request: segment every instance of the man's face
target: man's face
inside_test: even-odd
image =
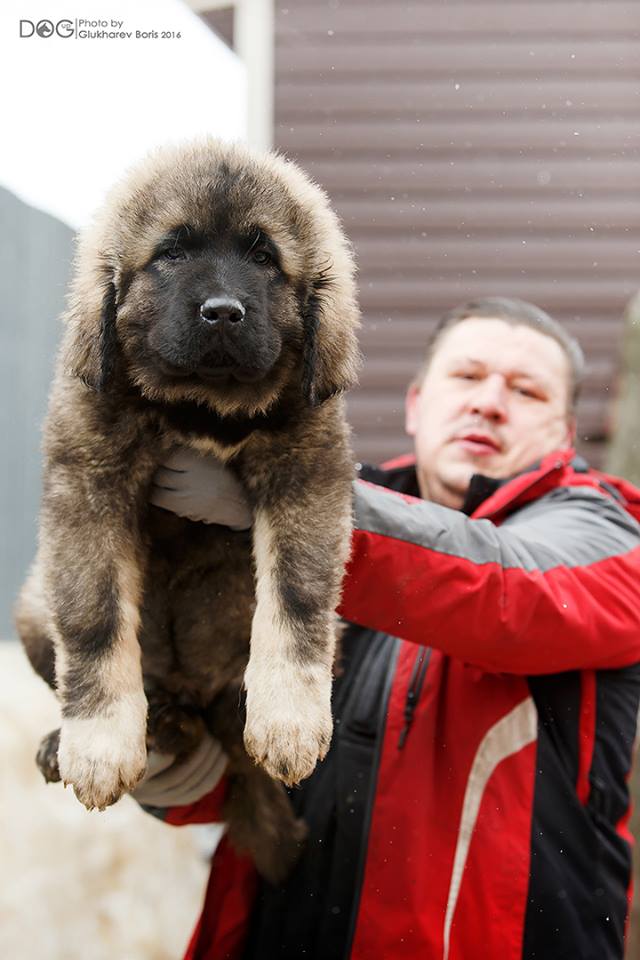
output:
[[[461,508],[472,475],[478,473],[497,478],[508,477],[527,467],[551,451],[572,444],[573,422],[569,410],[569,365],[565,353],[555,340],[526,326],[512,326],[499,319],[470,318],[457,324],[444,334],[436,349],[421,386],[409,388],[406,403],[406,431],[414,437],[419,485],[423,497],[450,507]]]

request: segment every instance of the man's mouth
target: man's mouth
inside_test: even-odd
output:
[[[501,452],[502,446],[497,439],[489,434],[477,431],[469,431],[454,437],[454,441],[470,454],[477,456],[487,456]]]

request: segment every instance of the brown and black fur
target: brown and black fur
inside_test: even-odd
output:
[[[87,807],[105,807],[134,786],[144,771],[146,718],[153,747],[167,752],[188,753],[207,724],[230,756],[230,789],[226,812],[232,838],[252,855],[265,876],[279,878],[293,858],[301,834],[277,778],[291,785],[309,774],[328,749],[331,732],[329,701],[337,600],[350,534],[352,464],[341,393],[354,382],[358,361],[355,331],[358,321],[351,254],[324,194],[291,163],[210,140],[156,152],[122,181],[80,243],[61,350],[44,431],[45,472],[38,555],[18,603],[17,625],[34,668],[58,690],[63,726],[43,744],[39,763],[51,780],[61,775]],[[155,470],[178,445],[224,459],[243,485],[256,517],[253,533],[191,522],[148,504],[148,489]],[[217,314],[219,301],[241,304],[239,308]]]

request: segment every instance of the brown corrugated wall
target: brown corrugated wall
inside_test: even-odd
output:
[[[440,313],[457,302],[482,295],[513,295],[534,301],[568,324],[586,348],[590,372],[579,410],[580,447],[595,463],[602,457],[621,332],[621,311],[640,280],[639,52],[640,4],[632,2],[541,0],[534,2],[372,2],[368,0],[294,0],[276,4],[276,145],[300,162],[328,190],[356,248],[364,322],[362,341],[366,362],[359,387],[349,399],[358,457],[375,461],[407,448],[402,425],[402,394],[418,363],[426,339]]]

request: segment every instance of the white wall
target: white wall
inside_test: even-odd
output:
[[[247,119],[246,70],[238,58],[181,0],[3,0],[0,16],[0,78],[2,82],[0,183],[26,201],[76,228],[85,222],[108,188],[128,166],[154,145],[207,133],[230,139],[245,139]],[[59,37],[19,37],[19,20],[95,19],[124,22],[120,30],[133,33],[132,39]],[[157,38],[135,39],[135,30],[159,33]],[[181,34],[180,38],[162,38],[162,31]]]

